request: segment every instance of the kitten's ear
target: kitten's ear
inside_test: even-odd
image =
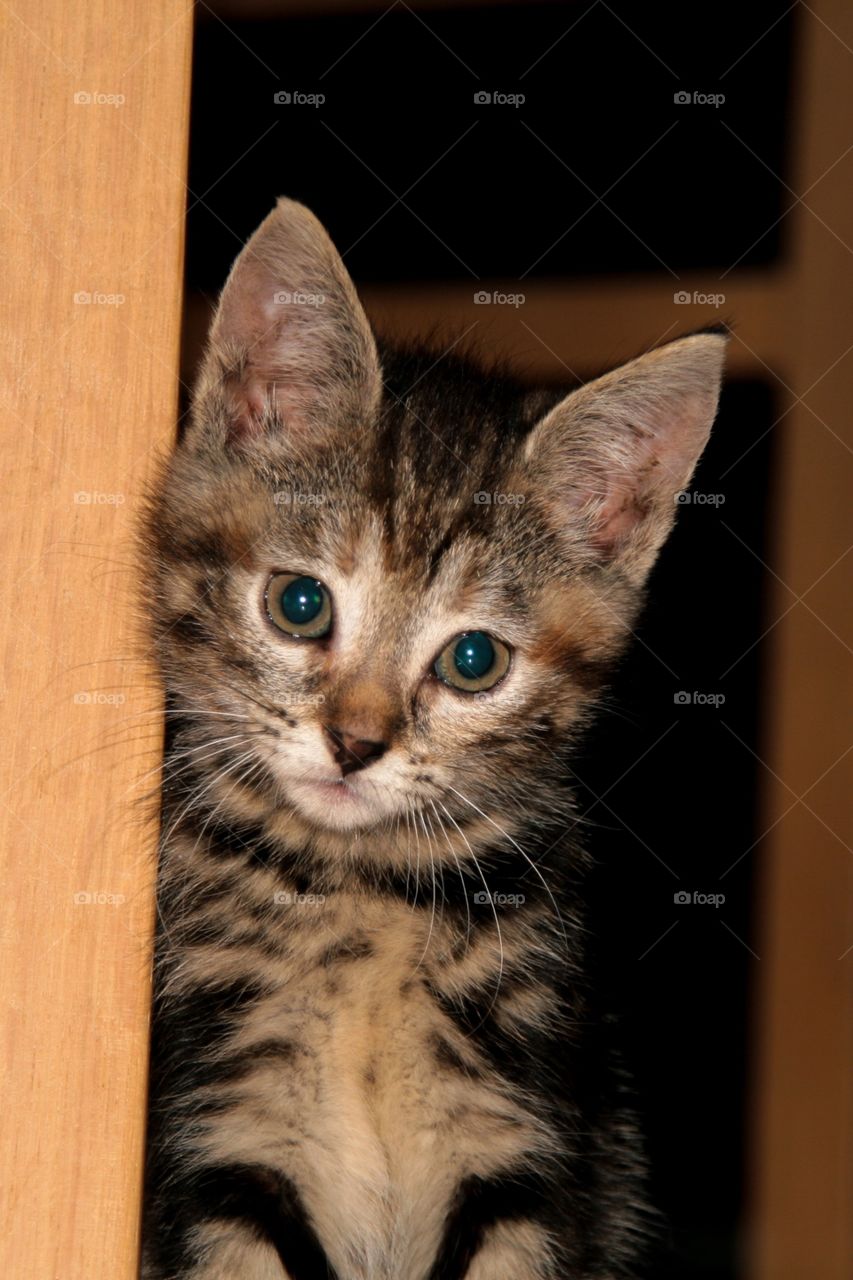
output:
[[[281,433],[298,447],[327,438],[330,433],[358,426],[372,411],[379,399],[381,376],[375,340],[351,280],[325,229],[309,210],[297,202],[282,198],[249,240],[232,267],[215,314],[196,394],[194,416],[199,429],[238,444],[254,444],[271,433]]]
[[[710,432],[716,412],[726,341],[724,332],[709,332],[682,338],[653,351],[572,392],[537,423],[525,442],[524,464],[535,494],[543,497],[550,517],[589,561],[616,565],[637,585],[645,579],[674,521],[679,494],[687,485]]]

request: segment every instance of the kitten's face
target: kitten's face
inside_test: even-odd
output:
[[[250,754],[232,780],[244,774],[322,829],[361,830],[385,822],[435,821],[444,804],[452,813],[531,800],[554,776],[555,756],[622,641],[635,593],[623,585],[567,572],[529,484],[516,479],[512,504],[481,503],[486,453],[469,452],[472,479],[433,438],[425,447],[418,419],[388,405],[385,411],[397,442],[396,489],[377,494],[377,483],[389,465],[366,441],[343,461],[331,451],[312,465],[285,466],[266,479],[241,462],[198,474],[188,490],[185,471],[168,491],[176,517],[167,539],[171,566],[161,579],[173,628],[165,635],[171,684],[179,704],[199,707],[207,739],[234,733],[227,755]],[[491,440],[492,425],[486,412],[468,421]],[[247,717],[228,722],[215,714]]]
[[[378,352],[339,259],[308,212],[283,201],[238,261],[223,298],[195,405],[195,421],[152,508],[157,630],[162,664],[176,707],[188,709],[188,748],[219,780],[211,784],[212,801],[232,813],[276,810],[318,834],[407,833],[512,824],[519,812],[547,814],[562,751],[626,638],[646,574],[673,518],[674,495],[686,482],[713,417],[722,343],[716,335],[685,339],[563,399],[530,396],[509,380],[486,377],[455,358]],[[269,301],[298,291],[325,301],[302,309]]]

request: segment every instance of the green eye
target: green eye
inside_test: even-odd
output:
[[[439,656],[434,665],[435,674],[445,683],[457,689],[474,693],[491,688],[505,676],[510,664],[510,650],[502,642],[484,632],[474,631],[461,634],[449,643]]]
[[[332,619],[331,598],[327,589],[319,580],[303,575],[279,573],[270,578],[265,594],[266,611],[271,621],[281,630],[292,636],[306,638],[320,638],[329,632]]]

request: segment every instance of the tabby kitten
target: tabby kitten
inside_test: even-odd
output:
[[[146,535],[154,629],[172,723],[164,789],[143,1277],[151,1280],[599,1280],[630,1275],[642,1232],[642,1162],[608,1032],[585,976],[584,910],[578,884],[586,860],[575,835],[565,759],[627,639],[651,568],[714,420],[725,339],[716,331],[681,338],[569,393],[532,393],[451,353],[379,345],[327,233],[303,206],[282,199],[240,254],[222,294],[194,399],[191,422],[151,503]]]

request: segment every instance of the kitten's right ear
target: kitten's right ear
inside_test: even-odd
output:
[[[224,445],[251,446],[275,433],[298,448],[325,440],[334,432],[356,429],[371,415],[380,397],[381,375],[375,340],[351,280],[325,229],[307,208],[283,197],[249,240],[232,267],[216,312],[194,398],[192,433]]]
[[[524,443],[523,456],[537,498],[551,523],[572,548],[572,553],[590,563],[613,566],[639,587],[647,575],[674,521],[680,492],[687,486],[709,435],[717,407],[727,336],[723,330],[702,332],[674,340],[573,391],[537,423]]]

